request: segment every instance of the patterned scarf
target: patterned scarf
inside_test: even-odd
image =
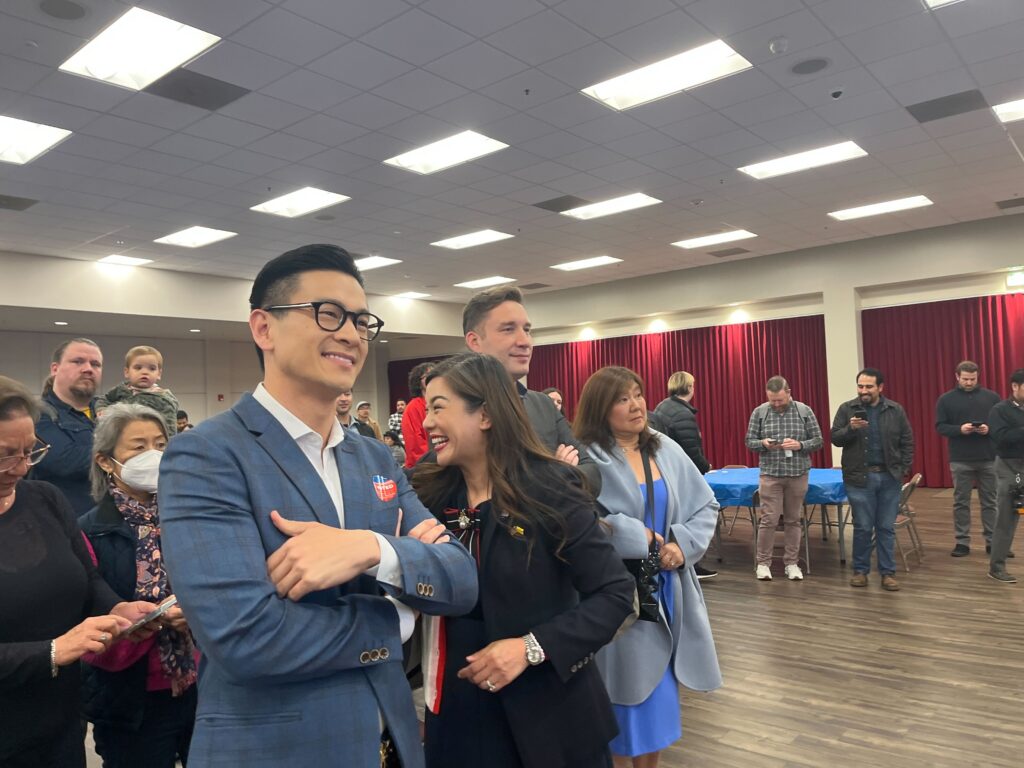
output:
[[[117,508],[136,536],[136,565],[137,579],[134,599],[160,603],[172,594],[160,547],[160,529],[156,496],[147,504],[130,497],[111,480],[108,486]],[[172,696],[179,696],[196,682],[195,648],[190,632],[181,632],[170,627],[162,627],[157,634],[156,640],[162,672],[171,680]]]

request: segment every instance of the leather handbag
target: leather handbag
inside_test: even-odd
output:
[[[635,580],[638,600],[638,620],[658,622],[660,618],[658,591],[660,587],[661,564],[660,559],[660,546],[656,538],[652,537],[647,557],[642,559],[624,559],[624,564]],[[646,489],[645,525],[652,530],[654,525],[654,490],[649,455],[643,451],[642,456],[644,468]]]

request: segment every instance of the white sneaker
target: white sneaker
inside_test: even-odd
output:
[[[769,566],[764,564],[757,564],[755,575],[758,580],[772,580],[772,575]]]
[[[795,564],[785,565],[785,575],[790,580],[803,580],[803,574],[799,566]]]

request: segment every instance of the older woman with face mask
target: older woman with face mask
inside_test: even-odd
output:
[[[173,768],[177,754],[186,762],[196,712],[196,654],[191,634],[180,608],[174,606],[147,627],[146,638],[138,642],[116,642],[104,653],[85,657],[83,709],[87,719],[93,722],[96,749],[103,759],[104,768],[116,768],[145,765],[154,768]],[[166,425],[160,414],[140,404],[116,404],[103,411],[94,435],[94,460],[91,470],[92,494],[99,504],[80,519],[82,527],[94,549],[101,574],[119,595],[161,604],[173,595],[161,557],[160,527],[157,494],[160,461],[168,441]]]
[[[39,414],[37,400],[23,385],[0,375],[0,714],[0,764],[6,768],[77,768],[86,765],[79,711],[79,660],[85,653],[104,651],[125,628],[152,607],[148,602],[123,602],[101,578],[92,561],[71,506],[62,493],[49,483],[24,479],[30,467],[38,463],[50,448],[38,439],[35,429]]]

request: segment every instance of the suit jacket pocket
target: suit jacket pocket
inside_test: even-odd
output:
[[[302,717],[302,712],[280,712],[274,713],[247,715],[208,713],[197,715],[196,722],[212,728],[235,727],[249,728],[247,727],[290,723],[300,721]]]

